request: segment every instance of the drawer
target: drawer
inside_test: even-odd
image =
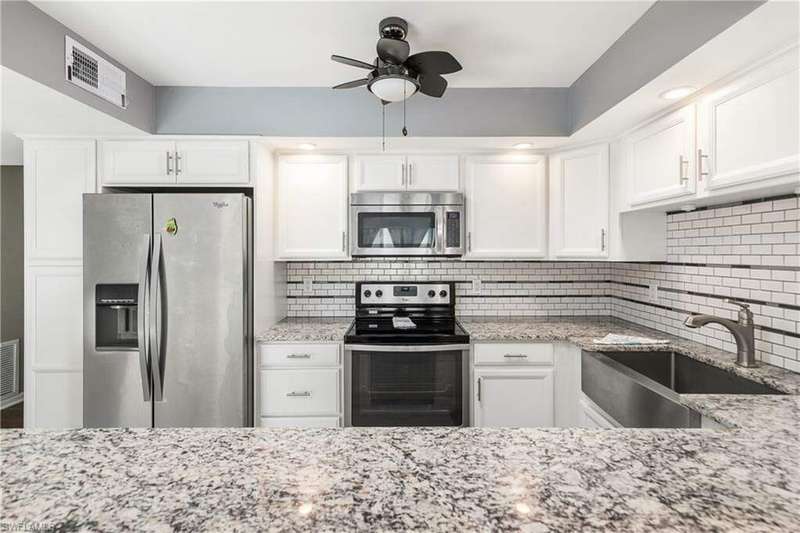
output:
[[[271,369],[260,371],[260,416],[339,415],[339,369]]]
[[[474,355],[474,364],[479,365],[495,364],[514,365],[552,365],[554,361],[554,345],[541,343],[478,343],[473,345]]]
[[[339,427],[339,417],[262,417],[260,420],[260,427],[281,427],[306,428],[329,427]]]
[[[339,366],[339,344],[259,344],[260,362],[261,367],[300,367],[323,366]]]

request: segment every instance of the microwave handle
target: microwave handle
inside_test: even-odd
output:
[[[438,206],[436,215],[437,217],[437,224],[435,240],[435,249],[438,254],[444,254],[446,243],[445,232],[446,234],[446,207],[442,206]]]

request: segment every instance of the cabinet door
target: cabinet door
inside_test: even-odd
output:
[[[600,258],[608,256],[609,194],[609,176],[608,145],[604,144],[579,150],[551,155],[550,160],[550,241],[553,257],[571,257]]]
[[[406,160],[405,156],[399,155],[361,155],[355,157],[354,191],[399,191],[405,188],[406,174],[405,170]]]
[[[668,199],[694,195],[696,191],[695,150],[695,105],[690,105],[657,120],[626,136],[625,145],[628,155],[628,167],[630,190],[630,204],[638,205]]]
[[[248,141],[178,141],[176,145],[175,173],[179,184],[245,184],[249,183]]]
[[[475,394],[475,425],[479,427],[554,427],[554,404],[553,373],[552,369],[515,369],[503,371],[476,369],[473,387]]]
[[[407,189],[418,191],[459,191],[459,158],[455,155],[409,155],[407,163]]]
[[[95,142],[84,140],[36,140],[24,142],[24,206],[25,260],[27,264],[43,261],[63,264],[67,262],[80,263],[82,259],[82,194],[95,191]]]
[[[104,141],[99,143],[100,153],[100,182],[104,185],[167,185],[176,183],[175,166],[175,145],[173,141]]]
[[[540,258],[546,255],[546,191],[544,158],[539,156],[518,156],[514,157],[474,157],[467,160],[465,190],[467,197],[467,257],[472,259],[491,258]]]
[[[347,188],[347,156],[281,156],[278,162],[277,192],[276,199],[278,235],[278,257],[285,259],[299,258],[320,259],[340,259],[346,257]]]
[[[798,48],[794,49],[701,100],[699,111],[700,144],[703,156],[699,163],[707,189],[712,190],[776,177],[800,171],[800,93],[798,89],[800,70],[798,66]]]

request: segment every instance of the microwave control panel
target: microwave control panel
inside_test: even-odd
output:
[[[448,211],[446,214],[446,248],[460,248],[461,246],[460,238],[461,230],[461,213],[457,211]]]

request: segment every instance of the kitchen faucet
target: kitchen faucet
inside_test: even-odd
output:
[[[684,323],[687,327],[694,328],[698,328],[709,323],[716,323],[720,324],[729,330],[736,340],[737,350],[737,357],[736,364],[743,367],[754,367],[759,365],[755,358],[754,331],[753,313],[749,310],[749,305],[730,299],[726,299],[723,301],[739,306],[738,316],[738,320],[736,321],[710,315],[698,314],[691,315],[687,317]]]

